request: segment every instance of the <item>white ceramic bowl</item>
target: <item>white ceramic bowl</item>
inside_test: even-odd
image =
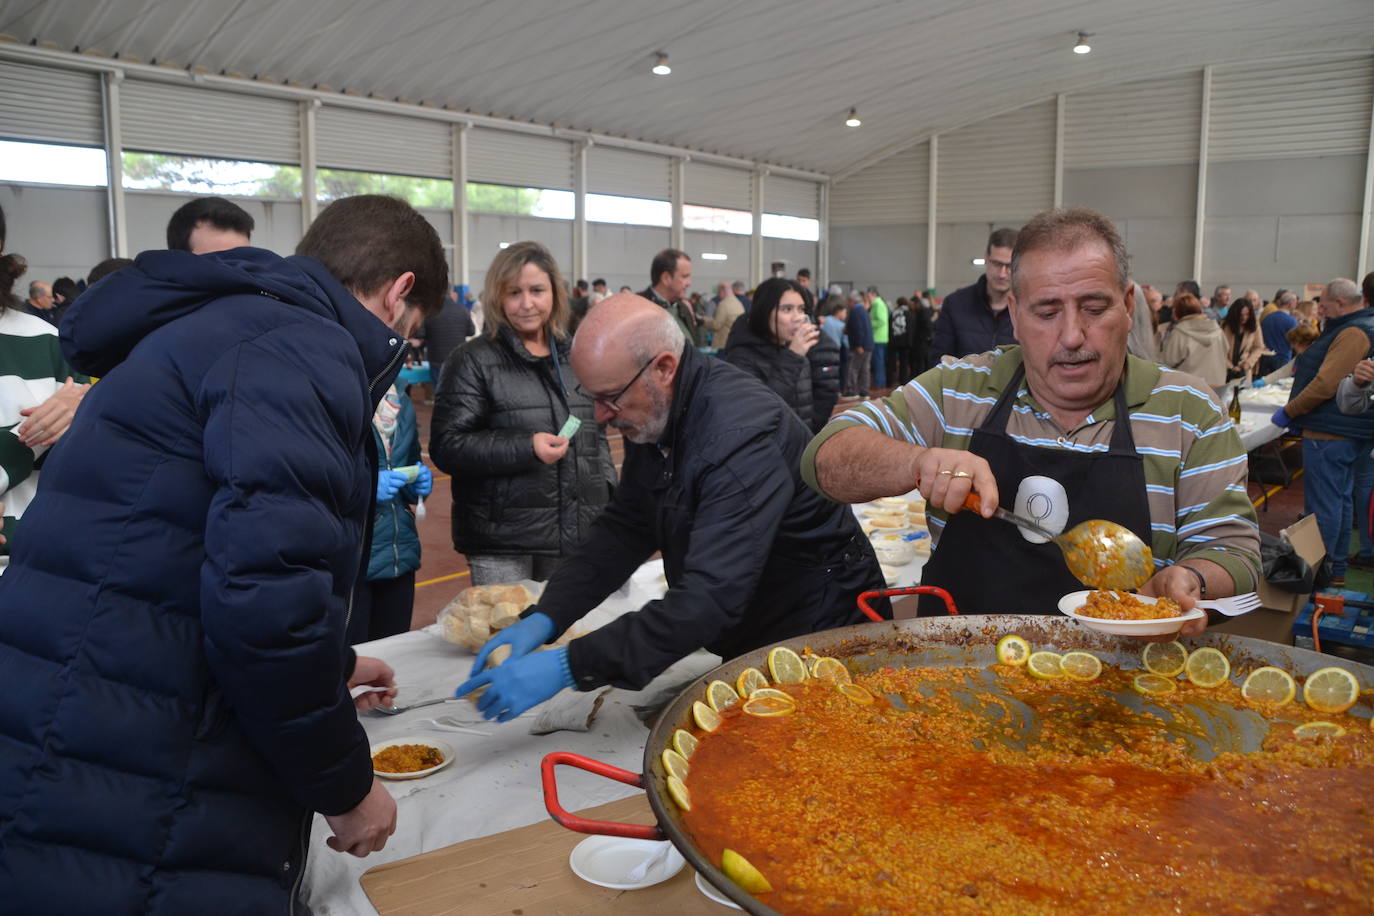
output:
[[[1132,636],[1147,636],[1176,634],[1188,621],[1206,617],[1205,611],[1196,608],[1179,617],[1144,620],[1113,620],[1090,617],[1079,613],[1093,590],[1083,590],[1066,595],[1060,599],[1058,607],[1061,612],[1088,628],[1109,634]],[[1150,596],[1136,595],[1143,603],[1156,603],[1157,599]]]
[[[664,858],[648,870],[640,881],[633,883],[628,882],[629,874],[647,859],[657,853],[663,846],[663,842],[595,834],[580,842],[572,851],[569,858],[569,864],[574,873],[584,880],[597,885],[618,890],[633,890],[651,886],[667,880],[677,874],[685,864],[685,860],[675,848],[670,848]]]
[[[373,755],[386,748],[400,745],[413,744],[424,745],[438,750],[443,756],[443,761],[438,765],[422,770],[403,773],[386,772],[374,769],[374,774],[381,778],[397,780],[407,780],[425,777],[446,767],[455,760],[455,753],[452,747],[445,742],[428,738],[408,737],[380,742],[372,745],[369,752]]]
[[[703,878],[698,872],[695,876],[695,881],[698,888],[701,893],[713,901],[724,906],[738,910],[742,909],[739,905],[733,902],[709,882]]]

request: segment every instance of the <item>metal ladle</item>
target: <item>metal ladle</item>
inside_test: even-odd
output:
[[[1118,523],[1097,519],[1083,521],[1058,536],[1034,522],[1006,510],[999,506],[993,515],[1049,540],[1061,549],[1068,569],[1080,582],[1092,588],[1133,591],[1144,585],[1154,573],[1152,550],[1134,533]],[[977,493],[970,493],[963,508],[981,512],[981,501]]]

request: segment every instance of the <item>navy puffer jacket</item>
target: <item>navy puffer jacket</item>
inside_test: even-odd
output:
[[[302,869],[311,811],[339,814],[359,804],[373,782],[368,747],[345,686],[352,656],[343,639],[349,592],[362,565],[366,526],[375,489],[370,423],[377,398],[393,381],[405,345],[312,260],[243,247],[214,255],[153,251],[81,295],[62,324],[63,352],[74,367],[103,379],[87,395],[70,429],[50,454],[0,592],[0,911],[29,914],[286,914]]]

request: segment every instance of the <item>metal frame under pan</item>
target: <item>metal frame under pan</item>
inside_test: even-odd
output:
[[[733,684],[742,669],[752,666],[765,670],[769,646],[727,661],[687,686],[659,715],[646,741],[642,776],[575,754],[556,752],[545,757],[542,768],[546,806],[556,821],[575,831],[671,840],[694,869],[746,911],[759,916],[783,916],[734,884],[698,850],[683,828],[680,811],[667,793],[661,754],[676,728],[692,729],[691,704],[704,696],[708,682],[719,679]],[[1105,663],[1137,667],[1142,642],[1092,631],[1063,616],[972,615],[922,618],[863,624],[815,633],[778,643],[798,651],[807,646],[817,653],[842,659],[857,674],[883,667],[965,666],[986,667],[995,662],[995,643],[1009,632],[1023,636],[1035,647],[1059,650],[1082,649],[1095,652]],[[558,802],[554,771],[558,764],[574,766],[645,789],[659,826],[641,826],[583,819],[565,811]],[[1182,641],[1189,649],[1212,645],[1228,655],[1234,670],[1244,671],[1263,665],[1274,665],[1301,677],[1333,663],[1331,656],[1256,639],[1217,633]],[[1254,719],[1248,727],[1244,721],[1220,722],[1210,736],[1214,743],[1256,745],[1265,728]],[[1341,664],[1367,683],[1374,683],[1374,667],[1342,660]],[[1256,715],[1245,710],[1238,719]]]

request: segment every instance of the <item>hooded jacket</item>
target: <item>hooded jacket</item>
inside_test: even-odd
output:
[[[626,443],[622,480],[611,502],[573,558],[556,570],[535,610],[550,615],[559,634],[602,601],[656,551],[662,551],[668,594],[568,644],[568,661],[579,690],[607,683],[638,690],[678,659],[703,646],[727,659],[752,649],[795,636],[862,621],[855,599],[864,590],[882,587],[882,574],[871,546],[849,508],[829,501],[801,482],[799,463],[811,433],[773,392],[724,361],[703,357],[687,344],[676,375],[668,424],[658,444]],[[890,614],[885,598],[876,604]]]
[[[502,326],[495,337],[484,335],[468,342],[453,353],[436,392],[429,451],[436,466],[452,476],[452,535],[455,549],[465,554],[563,556],[579,543],[609,497],[615,479],[607,439],[596,421],[591,401],[577,386],[569,364],[570,340],[556,340],[559,361],[532,355],[509,327]],[[546,465],[535,454],[532,441],[534,432],[558,433],[571,412],[583,421],[566,455],[555,463]]]
[[[393,381],[407,346],[312,259],[241,248],[202,257],[179,251],[149,251],[78,298],[62,326],[63,353],[75,369],[100,377],[46,463],[43,482],[0,588],[0,821],[0,898],[9,912],[133,914],[287,913],[300,878],[312,811],[338,815],[358,805],[373,783],[368,745],[345,686],[353,659],[343,640],[350,592],[362,565],[374,482],[370,424],[376,401]]]
[[[1216,322],[1202,315],[1191,315],[1180,319],[1164,332],[1160,347],[1160,360],[1163,365],[1198,377],[1213,387],[1220,387],[1226,383],[1226,343],[1220,327]]]

